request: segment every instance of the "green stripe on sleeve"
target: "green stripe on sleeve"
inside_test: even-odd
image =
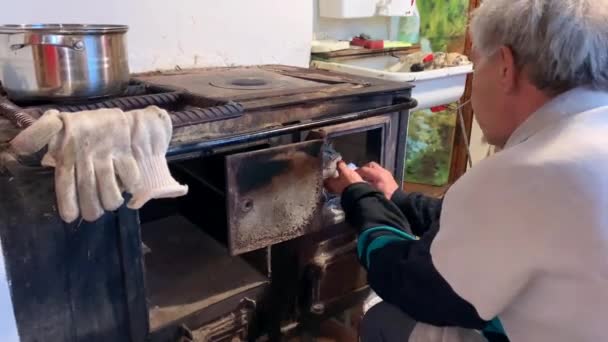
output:
[[[370,260],[371,253],[375,250],[382,248],[392,242],[404,241],[404,238],[393,235],[384,235],[376,238],[368,245],[365,262],[366,267],[369,268]]]
[[[368,246],[368,241],[370,234],[381,231],[385,231],[393,234],[390,236],[395,236],[403,240],[417,240],[418,238],[408,233],[392,227],[386,226],[379,226],[366,230],[362,233],[360,235],[358,239],[357,248],[357,252],[358,256],[362,261],[364,251],[366,246]]]

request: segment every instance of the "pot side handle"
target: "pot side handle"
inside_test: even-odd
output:
[[[84,42],[80,39],[64,35],[43,34],[25,33],[18,33],[14,34],[11,34],[9,38],[9,43],[10,49],[14,51],[19,50],[27,46],[40,45],[44,45],[69,48],[78,51],[84,50]]]

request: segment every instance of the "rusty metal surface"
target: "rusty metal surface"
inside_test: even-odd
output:
[[[169,98],[161,105],[171,111],[174,125],[172,145],[222,137],[231,134],[279,126],[283,124],[367,109],[390,104],[395,93],[408,93],[411,86],[406,84],[341,74],[318,70],[272,65],[252,67],[196,69],[173,72],[159,72],[135,75],[132,81],[131,91],[124,96],[147,97],[147,92],[179,94],[179,99]],[[42,109],[48,108],[49,104],[24,108],[23,112],[35,119],[40,116]],[[236,83],[235,89],[228,89],[213,85],[219,81]],[[269,80],[272,89],[268,89],[268,85],[261,86],[255,82],[261,79]],[[238,101],[238,107],[226,103],[230,101]],[[91,106],[98,101],[86,102],[86,106]]]
[[[322,70],[283,66],[267,65],[265,66],[198,69],[183,70],[176,72],[164,72],[148,74],[136,75],[137,80],[165,87],[186,90],[192,93],[212,98],[242,102],[246,110],[266,108],[296,104],[314,100],[326,100],[330,98],[354,96],[369,96],[373,94],[397,92],[408,92],[412,88],[411,84],[350,75]]]
[[[273,91],[300,90],[304,88],[325,85],[323,83],[286,76],[276,72],[265,70],[259,67],[235,67],[231,68],[221,68],[190,70],[186,70],[182,72],[163,73],[159,75],[147,75],[137,76],[138,79],[145,82],[185,89],[193,93],[215,98],[231,98],[236,95],[258,92],[262,89],[272,89]],[[253,84],[249,87],[240,86],[234,87],[233,81],[244,79],[264,79],[268,82],[263,88],[258,84]]]
[[[264,287],[268,280],[240,258],[232,258],[223,246],[204,233],[196,226],[182,216],[172,216],[142,225],[142,241],[152,250],[145,255],[146,277],[146,287],[150,308],[149,318],[151,331],[155,331],[174,322],[178,322],[200,311],[210,310],[216,305],[230,307],[225,303],[228,298],[240,295],[252,289]]]
[[[351,292],[363,287],[367,285],[367,274],[364,269],[360,266],[356,252],[356,247],[355,246],[347,253],[334,255],[332,259],[328,260],[324,266],[323,271],[319,273],[317,278],[313,280],[312,287],[319,290],[313,298],[313,305],[320,302],[324,303],[329,302],[346,295]]]
[[[322,192],[322,166],[321,149],[323,141],[315,140],[251,152],[236,154],[227,157],[228,214],[229,246],[230,252],[236,255],[292,239],[319,228],[321,224]]]
[[[242,133],[230,135],[213,141],[203,141],[190,144],[185,144],[178,146],[171,146],[168,151],[167,156],[171,157],[173,160],[186,158],[186,156],[196,152],[211,151],[216,148],[221,148],[233,145],[246,144],[256,141],[279,137],[283,135],[292,134],[331,125],[336,125],[349,122],[362,121],[368,118],[384,115],[388,113],[410,108],[416,104],[415,99],[412,102],[345,114],[327,118],[323,118],[313,121],[290,123],[277,127],[273,127],[253,132]],[[358,137],[354,135],[349,136],[354,139],[355,146],[348,142],[344,148],[346,150],[357,150],[356,146],[359,142]],[[363,162],[367,162],[371,160],[378,161],[381,155],[381,151],[379,151],[376,159],[363,160]],[[378,136],[377,146],[382,145],[382,137]],[[382,127],[370,127],[370,129],[383,128]],[[363,128],[359,131],[363,132],[368,130]],[[358,160],[353,160],[353,162],[358,162]]]
[[[201,108],[188,106],[182,110],[170,112],[172,123],[174,128],[191,126],[209,122],[225,120],[236,118],[242,115],[243,111],[242,105],[234,102],[230,102],[225,104],[206,108]]]
[[[181,94],[178,92],[168,92],[164,93],[145,94],[123,97],[117,97],[95,102],[91,102],[82,104],[60,105],[48,105],[30,108],[27,110],[40,116],[48,109],[55,109],[61,112],[75,112],[105,108],[119,108],[126,111],[141,108],[152,105],[165,106],[172,104],[178,101]]]
[[[11,102],[5,96],[0,96],[0,116],[3,116],[12,122],[16,127],[20,128],[24,128],[29,126],[35,122],[35,118],[30,115],[15,105]]]
[[[305,266],[308,270],[308,284],[310,295],[308,304],[311,311],[320,305],[323,306],[367,285],[366,271],[360,265],[356,252],[356,237],[350,228],[343,224],[334,228],[332,232],[327,232],[322,238],[310,239],[304,243],[309,247],[302,249]],[[341,230],[338,227],[345,227]]]
[[[281,127],[284,123],[314,120],[324,117],[336,116],[342,113],[346,113],[384,106],[391,104],[392,96],[380,96],[363,101],[352,99],[335,99],[331,101],[321,102],[313,102],[303,105],[275,108],[269,110],[251,111],[246,111],[241,117],[231,120],[217,121],[204,124],[174,129],[171,146],[190,142],[220,138],[227,135],[228,133],[247,132],[272,127]]]
[[[252,313],[254,308],[249,307],[245,305],[241,305],[238,309],[231,313],[212,322],[211,322],[200,328],[191,332],[193,342],[242,342],[247,341],[248,326],[250,323]]]
[[[20,108],[5,97],[0,96],[0,115],[5,117],[12,121],[17,128],[26,128],[45,112],[50,109],[55,109],[61,112],[74,112],[106,108],[119,108],[126,111],[153,105],[159,106],[169,109],[172,122],[174,128],[186,127],[206,123],[236,118],[242,115],[244,109],[241,104],[231,101],[224,101],[205,98],[197,95],[164,89],[164,91],[156,92],[144,91],[149,93],[137,94],[132,96],[118,97],[86,103],[66,105],[45,105],[26,108]],[[146,88],[144,84],[139,84],[139,86]]]
[[[0,153],[9,147],[8,142],[16,136],[21,130],[17,127],[10,121],[4,117],[0,116]]]

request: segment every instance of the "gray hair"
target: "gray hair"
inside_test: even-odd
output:
[[[598,89],[608,90],[608,0],[484,0],[478,9],[474,12],[471,24],[471,36],[475,49],[481,56],[488,57],[495,53],[501,46],[509,46],[515,55],[517,66],[526,70],[533,83],[540,89],[551,92],[560,92],[580,86],[586,86]]]

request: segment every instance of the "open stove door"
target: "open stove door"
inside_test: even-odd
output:
[[[228,192],[227,199],[228,243],[231,254],[236,255],[265,247],[295,238],[319,229],[322,223],[323,190],[321,149],[323,145],[323,140],[313,140],[250,152],[240,153],[228,156],[226,160],[226,174]]]

